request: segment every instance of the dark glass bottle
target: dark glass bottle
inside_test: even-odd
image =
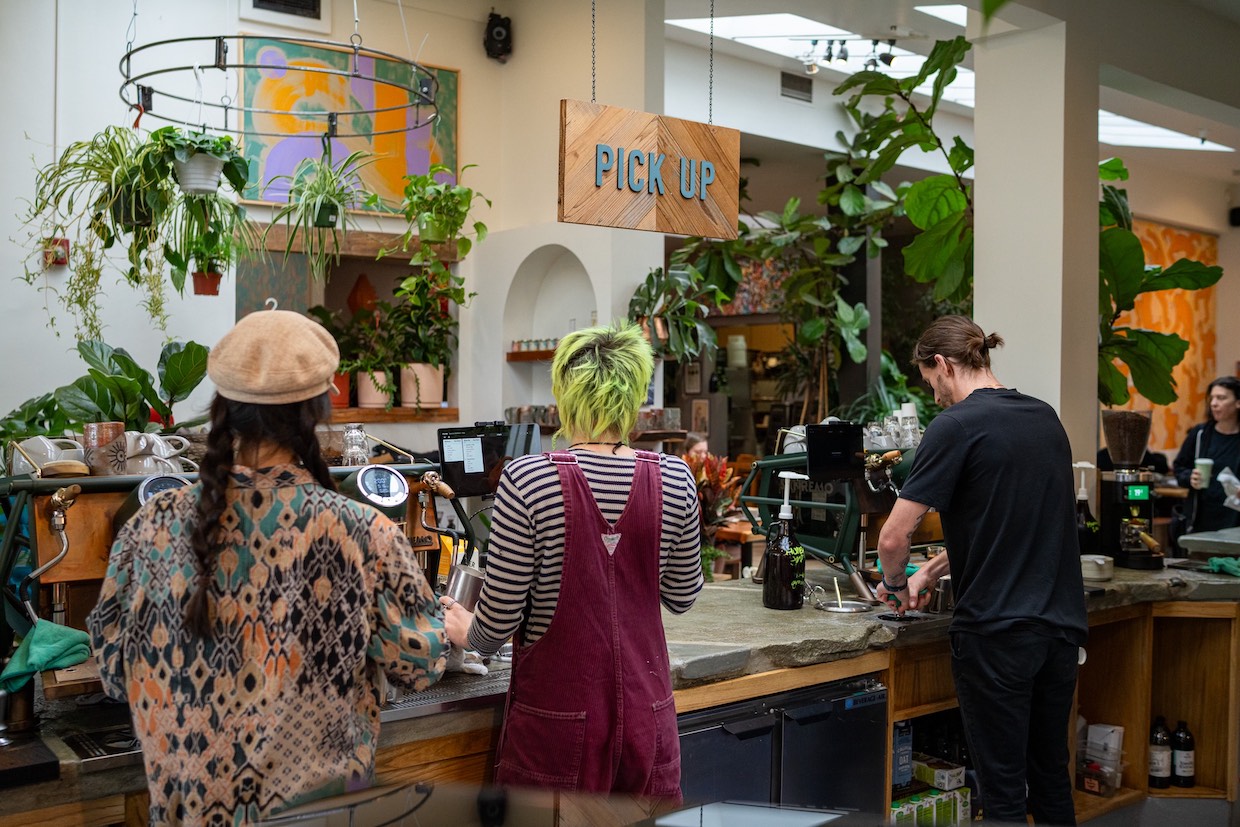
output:
[[[1081,497],[1085,492],[1083,487],[1078,494],[1076,502],[1076,521],[1080,550],[1082,555],[1099,553],[1100,548],[1099,537],[1099,526],[1090,509],[1087,496]]]
[[[1188,729],[1185,721],[1181,720],[1171,736],[1172,762],[1172,782],[1175,786],[1188,788],[1195,786],[1195,739]]]
[[[1171,734],[1165,723],[1163,716],[1159,716],[1155,719],[1150,736],[1148,782],[1150,789],[1165,789],[1171,786],[1172,763]]]
[[[792,528],[792,519],[776,520],[768,537],[764,558],[763,603],[765,608],[782,610],[799,609],[803,606],[805,577],[804,549],[800,545]]]

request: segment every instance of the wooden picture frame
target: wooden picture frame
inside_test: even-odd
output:
[[[686,363],[685,368],[684,394],[695,396],[702,394],[702,387],[701,364],[696,361]]]
[[[288,188],[284,181],[268,186],[274,177],[291,174],[302,159],[322,157],[325,119],[297,116],[297,110],[320,113],[397,106],[410,95],[396,88],[348,77],[353,52],[257,35],[243,35],[242,61],[251,67],[242,72],[241,92],[244,139],[241,152],[251,167],[251,183],[241,197],[245,203],[284,204]],[[432,164],[439,163],[459,172],[458,144],[459,70],[428,66],[438,79],[437,118],[419,129],[382,134],[332,138],[332,159],[338,163],[357,150],[371,151],[380,158],[360,173],[366,188],[381,198],[380,214],[398,213],[406,175],[425,173]],[[337,130],[342,134],[399,129],[413,110],[402,110],[340,118]],[[360,59],[365,73],[407,84],[409,70],[406,64],[371,56]],[[298,65],[327,67],[343,71],[340,75],[295,70]],[[270,110],[281,114],[265,114],[256,110]]]
[[[709,434],[710,428],[710,399],[695,399],[691,401],[691,416],[690,420],[691,424],[690,430],[705,436]]]

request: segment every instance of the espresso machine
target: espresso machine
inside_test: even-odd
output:
[[[1160,543],[1152,536],[1154,475],[1140,466],[1146,449],[1150,423],[1150,413],[1138,411],[1108,411],[1103,420],[1108,452],[1116,470],[1101,473],[1099,495],[1101,552],[1112,557],[1116,566],[1133,569],[1162,569],[1165,562]]]

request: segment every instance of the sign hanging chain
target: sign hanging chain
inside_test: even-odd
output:
[[[715,8],[715,0],[710,0],[710,22],[709,45],[709,63],[708,86],[708,124],[713,125],[713,58],[714,36]]]
[[[592,0],[591,7],[591,103],[597,103],[596,91],[596,0]]]

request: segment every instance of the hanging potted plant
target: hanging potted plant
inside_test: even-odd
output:
[[[657,355],[680,361],[693,361],[703,352],[711,358],[717,349],[715,330],[705,322],[711,302],[717,304],[724,300],[723,292],[707,285],[697,269],[690,267],[682,269],[653,268],[631,297],[627,317],[642,328]]]
[[[379,197],[365,188],[360,172],[378,159],[371,153],[357,150],[338,165],[332,163],[330,153],[319,159],[303,159],[290,176],[277,176],[268,183],[267,188],[279,182],[288,184],[288,202],[274,215],[265,234],[282,221],[285,225],[284,262],[300,246],[300,250],[307,258],[310,271],[316,278],[325,279],[329,265],[339,263],[341,255],[341,235],[351,227],[357,229],[357,224],[348,211],[357,208],[376,208],[379,204]]]
[[[35,285],[43,276],[44,238],[68,239],[69,278],[58,292],[60,302],[73,318],[78,339],[98,339],[103,336],[98,307],[102,276],[109,263],[107,253],[115,247],[124,247],[126,255],[120,270],[127,284],[146,293],[143,303],[156,326],[165,330],[163,279],[166,233],[179,199],[162,148],[131,129],[111,125],[87,140],[70,143],[58,158],[37,170],[35,195],[23,220],[29,231],[32,253],[25,263],[25,281]]]
[[[188,195],[216,194],[223,174],[235,192],[242,193],[249,179],[249,165],[234,146],[231,137],[183,131],[173,125],[151,132],[150,141],[160,147],[165,162],[171,165],[177,182],[182,192]]]
[[[404,193],[401,208],[408,225],[402,249],[407,249],[414,236],[420,242],[430,244],[456,241],[458,259],[466,258],[474,242],[460,233],[467,223],[475,198],[490,206],[491,202],[478,192],[463,185],[450,168],[441,164],[432,164],[425,174],[406,176]],[[484,240],[487,233],[486,225],[476,220],[472,228],[478,242]],[[475,164],[462,167],[462,174]]]

